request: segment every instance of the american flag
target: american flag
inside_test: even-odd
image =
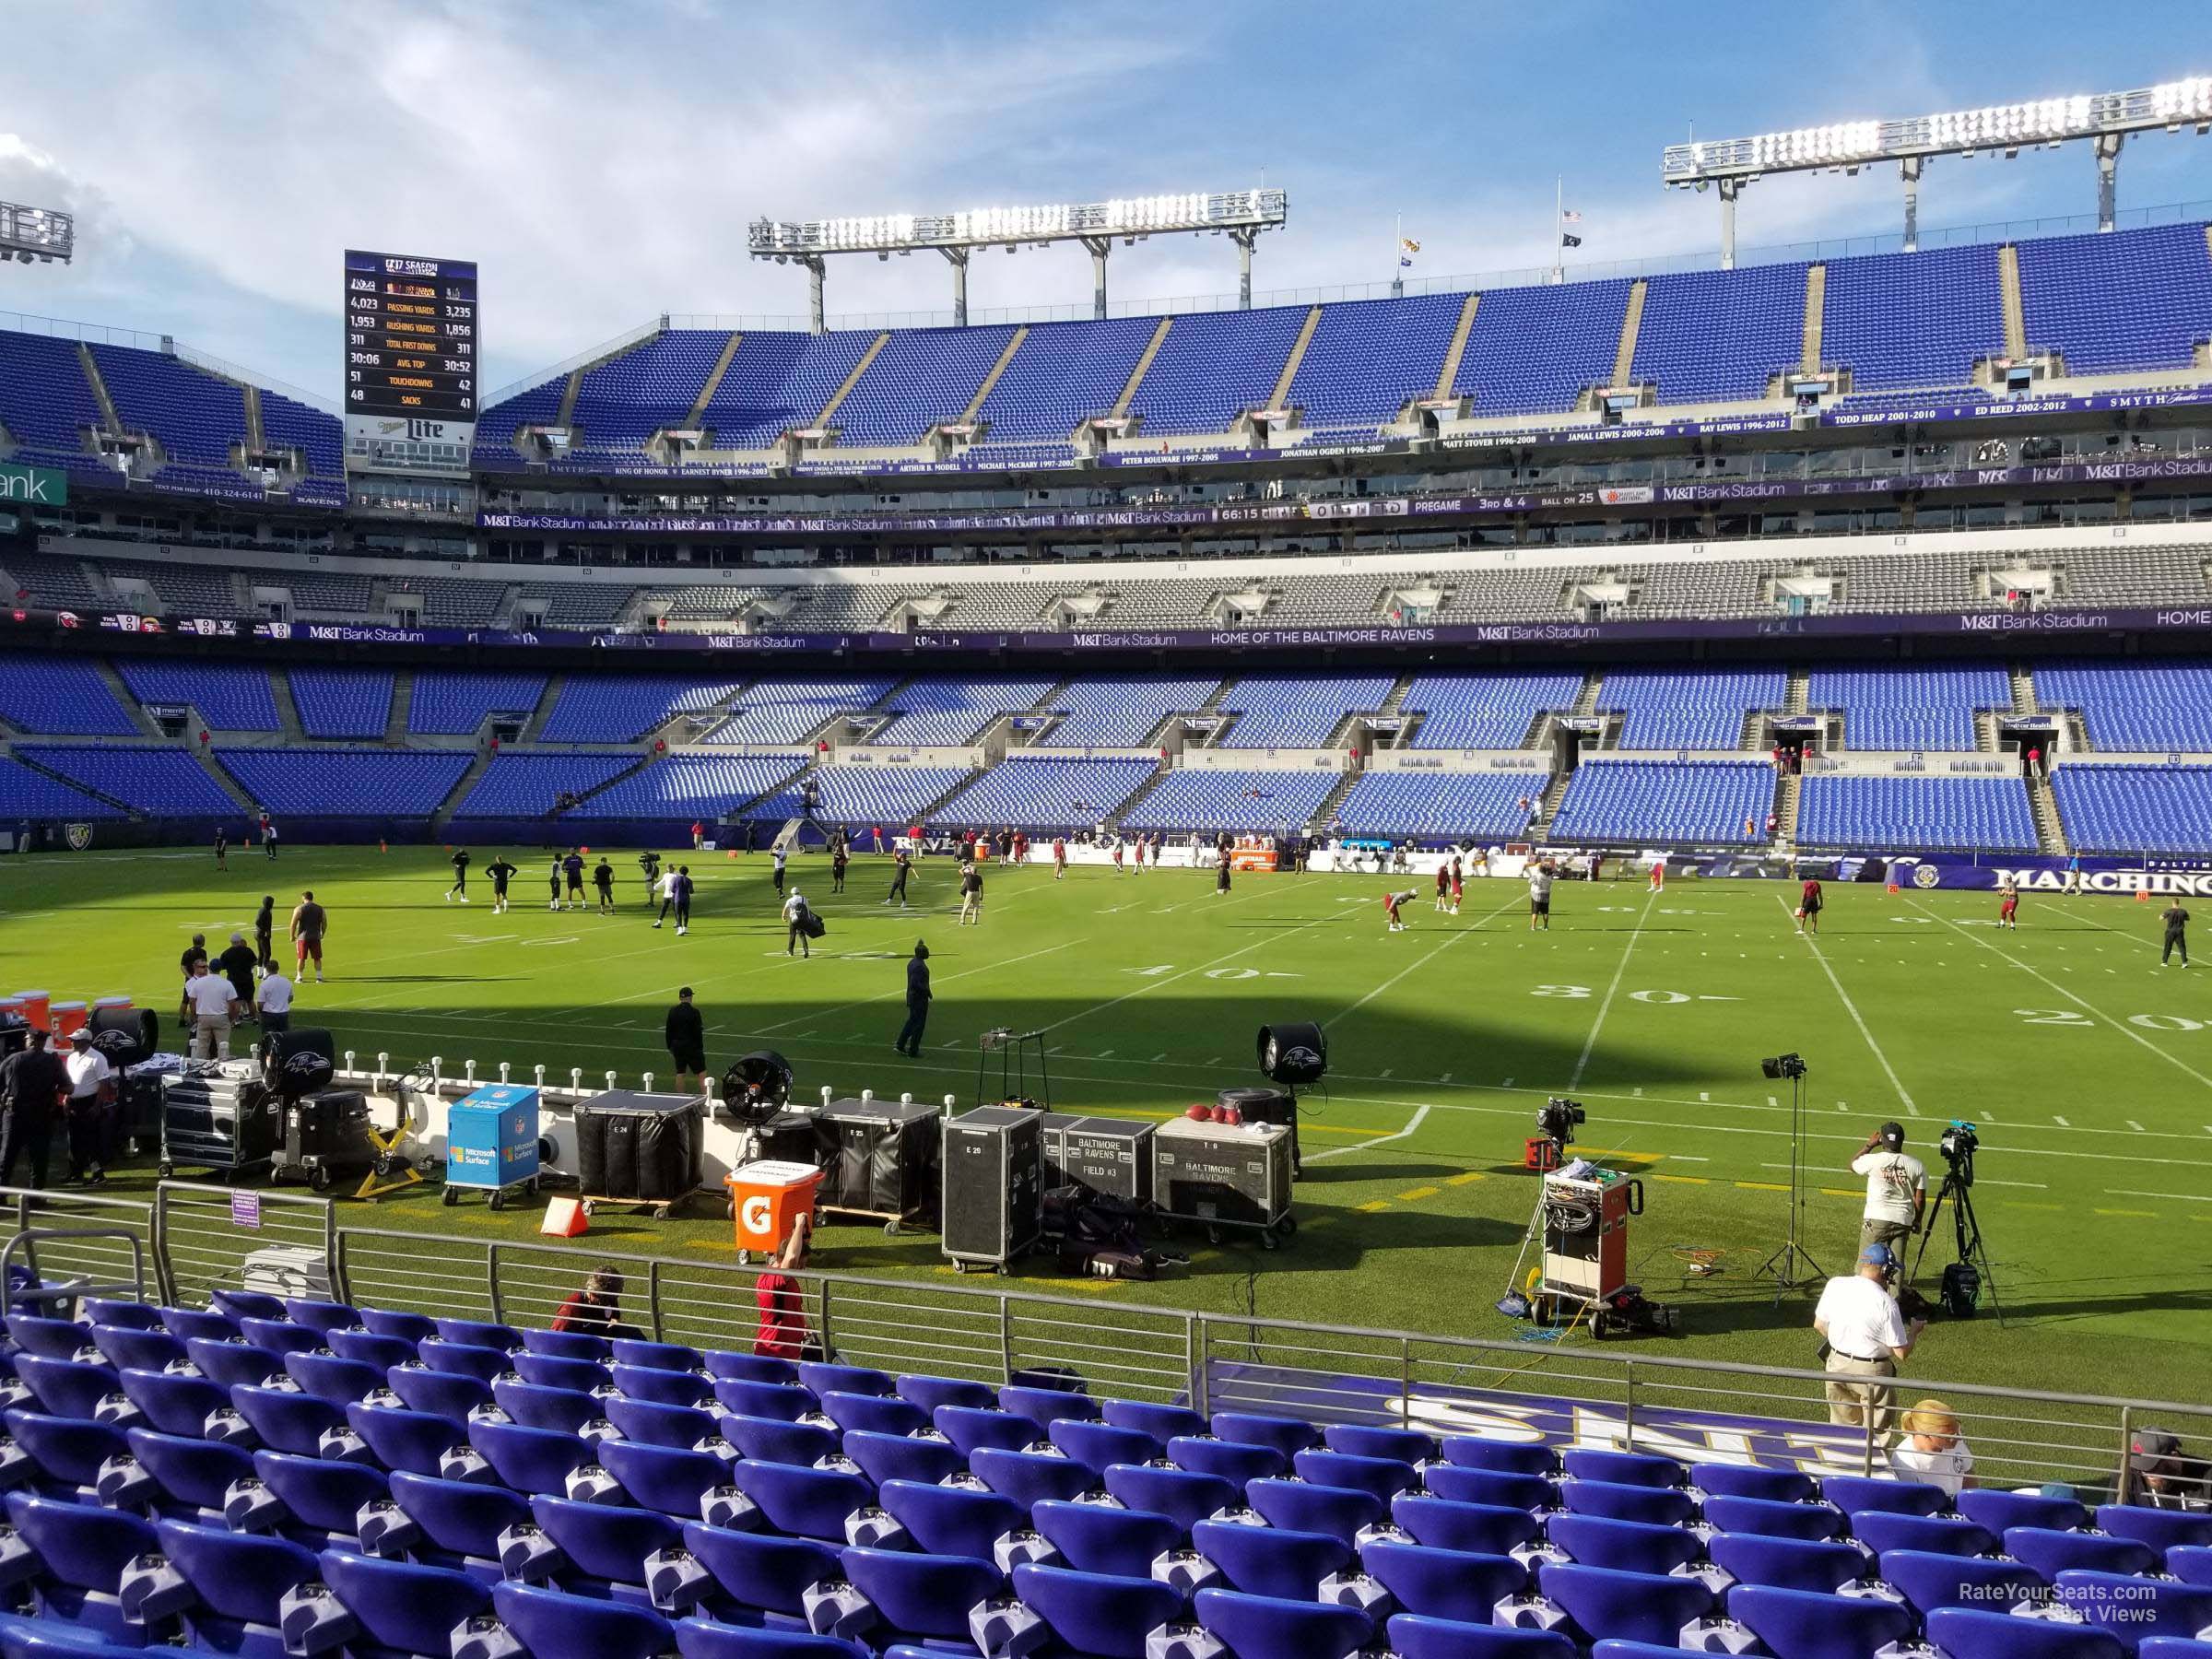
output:
[[[1578,210],[1563,209],[1561,213],[1562,223],[1576,224],[1582,223],[1582,216]]]

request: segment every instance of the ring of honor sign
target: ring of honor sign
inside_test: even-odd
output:
[[[345,337],[344,390],[347,466],[350,469],[465,476],[477,409],[479,324],[477,265],[471,262],[348,251],[345,254]]]

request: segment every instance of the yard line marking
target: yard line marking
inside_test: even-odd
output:
[[[1500,1087],[1507,1088],[1513,1088],[1514,1078],[1508,1077],[1503,1081]],[[2212,1132],[2212,1126],[2208,1126],[2208,1132]]]
[[[1505,904],[1477,919],[1470,928],[1455,932],[1443,942],[1374,987],[1349,1006],[1322,1022],[1324,1031],[1341,1019],[1353,1014],[1453,947],[1513,905],[1518,900],[1510,900]]]
[[[1111,1050],[1102,1051],[1094,1057],[1100,1060],[1111,1059],[1116,1051]]]
[[[1675,1175],[1660,1172],[1653,1175],[1654,1180],[1688,1184],[1709,1184],[1710,1181],[1708,1177]]]
[[[1571,1090],[1579,1087],[1628,965],[1657,895],[1650,892],[1625,947],[1612,980],[1601,1003],[1567,1086]]]
[[[1157,1064],[1164,1061],[1167,1057],[1164,1053],[1154,1055],[1148,1064]]]
[[[1843,987],[1815,935],[1806,935],[1812,954],[1900,1100],[1910,1115],[1918,1116],[1917,1109],[1854,1003]],[[1774,897],[1777,903],[1787,914],[1791,908],[1778,893]]]
[[[808,1018],[820,1018],[823,1012],[841,1012],[885,1001],[896,996],[903,999],[905,987],[901,986],[834,1006],[828,1010],[818,1010],[815,1014],[798,1016],[761,1029],[756,1035],[767,1035],[784,1030]],[[945,984],[976,974],[1012,965],[1071,947],[1075,945],[1088,942],[1088,938],[1064,942],[1014,958],[984,964],[936,978],[933,984]]]
[[[2121,1189],[2104,1189],[2109,1195],[2135,1196],[2156,1199],[2173,1199],[2184,1201],[2212,1203],[2212,1195]]]
[[[1699,1099],[1701,1103],[1710,1103],[1711,1100],[1711,1096],[1710,1091],[1700,1091]]]
[[[2132,1041],[2211,1089],[2212,1078],[2145,1037],[2135,1029],[2111,1017],[2026,962],[1960,929],[1947,918],[1928,911],[1915,900],[1907,901],[1993,955],[2015,966]]]
[[[1468,1171],[1447,1178],[1444,1183],[1448,1186],[1460,1186],[1488,1178],[1487,1172],[1479,1171]]]
[[[1394,1075],[1394,1068],[1386,1068],[1378,1075],[1382,1078],[1387,1079],[1391,1078]]]
[[[2069,1121],[2065,1117],[2053,1114],[2053,1124],[2061,1127],[2071,1127]]]
[[[1787,1184],[1738,1181],[1732,1183],[1740,1190],[1756,1190],[1776,1192],[1788,1192]]]
[[[1426,1102],[1418,1108],[1410,1121],[1400,1130],[1347,1146],[1328,1148],[1323,1151],[1307,1155],[1305,1161],[1313,1161],[1347,1153],[1366,1150],[1378,1146],[1405,1139],[1418,1131],[1430,1113],[1431,1107]]]
[[[2129,1128],[2139,1134],[2144,1133],[2144,1126],[2134,1120],[2125,1120]]]
[[[1374,1200],[1355,1206],[1362,1213],[1373,1213],[1385,1210],[1391,1206],[1389,1200]]]
[[[1437,1195],[1442,1190],[1436,1186],[1419,1186],[1396,1195],[1397,1202],[1414,1202]]]
[[[1233,961],[1254,951],[1275,946],[1292,935],[1324,923],[1341,920],[1336,914],[1320,914],[1272,936],[1261,939],[1192,968],[1146,982],[1132,991],[1072,1014],[1041,1028],[1047,1033],[1103,1012],[1149,992]],[[1241,899],[1230,901],[1233,905],[1250,901]],[[1270,889],[1251,895],[1255,899]]]
[[[2156,1218],[2157,1212],[2141,1210],[2098,1207],[2093,1210],[2094,1214],[2101,1216],[2151,1218]]]

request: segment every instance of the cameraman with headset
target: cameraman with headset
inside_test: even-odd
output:
[[[1812,1324],[1824,1340],[1824,1369],[1830,1374],[1825,1391],[1832,1425],[1868,1428],[1877,1443],[1887,1440],[1893,1414],[1892,1391],[1882,1382],[1859,1380],[1894,1378],[1925,1328],[1925,1320],[1906,1321],[1888,1280],[1900,1262],[1886,1243],[1865,1245],[1860,1252],[1854,1275],[1829,1279],[1818,1300]]]
[[[1924,1164],[1902,1151],[1905,1136],[1903,1126],[1893,1121],[1884,1123],[1868,1138],[1848,1166],[1853,1173],[1867,1178],[1866,1198],[1861,1228],[1860,1248],[1881,1245],[1901,1255],[1907,1240],[1918,1230],[1926,1201]]]

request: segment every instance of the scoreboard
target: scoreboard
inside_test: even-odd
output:
[[[465,473],[477,410],[479,324],[477,265],[466,262],[348,250],[345,255],[343,395],[348,468],[447,474]]]

